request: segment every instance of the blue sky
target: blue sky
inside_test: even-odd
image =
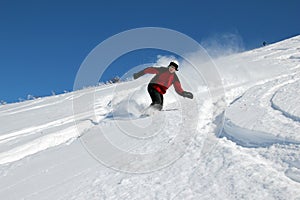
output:
[[[113,1],[99,1],[79,0],[73,1],[41,0],[15,1],[1,0],[0,5],[0,64],[1,68],[0,91],[0,99],[9,102],[16,102],[20,98],[26,99],[28,94],[36,96],[44,96],[51,95],[51,90],[61,94],[64,90],[72,90],[76,73],[84,59],[92,49],[109,37],[126,30],[142,27],[160,27],[172,29],[183,33],[191,37],[200,43],[214,39],[221,43],[225,41],[217,40],[227,34],[233,34],[240,38],[244,51],[261,46],[263,40],[272,43],[300,34],[300,1],[294,0],[285,1],[281,0],[253,0],[249,1],[229,0],[212,0],[202,1],[198,0],[148,1]],[[133,67],[145,63],[155,62],[158,52],[147,50],[121,59],[123,64]],[[115,68],[106,73],[103,79],[108,79],[116,75],[121,75],[127,70]]]

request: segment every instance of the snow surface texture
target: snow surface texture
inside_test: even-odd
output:
[[[106,85],[65,94],[14,104],[0,106],[0,193],[1,199],[69,199],[224,199],[300,199],[300,116],[299,105],[300,97],[298,93],[300,81],[300,35],[287,40],[255,50],[222,58],[215,61],[220,70],[226,91],[226,97],[215,98],[211,102],[204,85],[193,91],[195,99],[191,100],[178,97],[171,88],[166,97],[164,111],[151,117],[142,119],[138,117],[142,109],[149,105],[150,101],[146,89],[147,77],[133,81],[112,85]],[[158,152],[178,139],[183,148],[171,149],[174,154],[154,154],[157,158],[145,159],[141,157],[124,165],[124,158],[104,151],[92,156],[83,145],[84,141],[88,141],[92,151],[99,149],[97,130],[102,129],[103,138],[109,139],[112,144],[125,152],[142,155]],[[196,110],[186,111],[193,103],[197,103],[199,116],[195,118]],[[111,155],[104,163],[99,162],[94,156]],[[224,128],[219,135],[219,125],[225,115]],[[130,170],[145,170],[149,173],[129,173]],[[74,114],[73,102],[79,100],[85,104],[78,103]],[[174,162],[162,165],[167,158]],[[118,95],[111,95],[113,89]],[[93,95],[95,101],[90,101]],[[229,107],[224,111],[224,105]]]

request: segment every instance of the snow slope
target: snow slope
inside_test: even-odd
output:
[[[265,47],[219,59],[214,61],[218,67],[224,83],[226,95],[212,100],[203,86],[193,90],[196,99],[191,100],[178,97],[172,88],[165,98],[165,111],[148,118],[140,119],[139,114],[150,102],[146,89],[146,84],[150,77],[143,77],[138,80],[86,89],[74,92],[0,107],[0,199],[223,199],[300,199],[300,120],[299,99],[298,90],[300,81],[300,35],[290,39]],[[225,118],[224,129],[220,132],[223,117]]]

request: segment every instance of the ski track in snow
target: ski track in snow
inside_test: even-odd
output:
[[[250,89],[242,96],[235,100],[229,107],[226,112],[226,122],[224,130],[224,134],[228,135],[232,138],[241,139],[245,141],[245,145],[250,142],[254,145],[260,146],[260,142],[266,142],[261,139],[266,137],[266,141],[271,142],[272,138],[275,142],[290,143],[294,143],[299,144],[300,142],[300,123],[296,120],[297,116],[291,117],[287,117],[294,115],[287,111],[282,110],[278,113],[278,109],[274,109],[274,107],[280,108],[280,104],[285,104],[286,101],[280,101],[274,104],[273,100],[278,90],[300,80],[300,74],[296,73],[288,76],[283,76],[276,79],[254,87]],[[245,138],[240,137],[242,131]],[[295,95],[294,99],[298,99]],[[285,128],[289,125],[289,129]],[[255,133],[256,137],[252,137]],[[296,95],[298,94],[294,93],[292,94]],[[290,100],[289,103],[293,103]]]
[[[289,118],[297,122],[300,122],[300,108],[297,96],[299,91],[298,90],[300,87],[300,82],[299,80],[292,83],[288,84],[282,87],[274,93],[274,94],[271,99],[272,108],[273,108],[280,111],[284,115]]]
[[[141,87],[133,81],[119,84],[118,98],[114,98],[111,94],[116,85],[106,85],[75,92],[0,107],[0,119],[5,122],[0,129],[0,196],[6,199],[112,199],[261,199],[300,199],[300,116],[298,91],[300,87],[300,56],[299,51],[300,35],[286,41],[222,59],[218,65],[227,66],[223,70],[226,93],[225,98],[221,97],[212,102],[206,99],[203,93],[194,93],[199,99],[199,118],[197,124],[197,133],[191,137],[184,154],[173,164],[151,173],[133,174],[112,170],[97,162],[86,152],[78,139],[92,135],[95,127],[102,127],[112,143],[125,151],[140,153],[156,151],[170,142],[177,134],[188,134],[185,132],[179,133],[175,130],[180,128],[184,120],[177,122],[181,110],[173,110],[163,113],[167,116],[164,131],[156,135],[146,135],[138,139],[131,135],[117,135],[118,125],[126,125],[130,120],[123,115],[123,107],[131,96],[144,105],[149,104],[145,99],[145,86]],[[74,114],[72,101],[81,100],[86,104],[81,104]],[[221,135],[219,126],[223,118],[223,112],[225,116],[225,123]],[[115,121],[108,117],[112,112],[121,118]],[[174,101],[166,102],[166,107],[174,107]],[[190,100],[183,100],[184,106],[189,106]],[[233,74],[235,70],[240,70],[240,74]],[[91,95],[95,97],[95,103],[90,99]],[[224,112],[224,106],[228,104],[228,108]],[[227,73],[225,69],[233,69]],[[269,72],[264,75],[263,70]]]

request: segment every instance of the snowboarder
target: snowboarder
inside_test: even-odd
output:
[[[174,62],[170,62],[169,66],[167,67],[149,67],[137,73],[133,73],[133,78],[136,79],[144,75],[145,74],[156,74],[151,80],[149,84],[148,85],[148,92],[152,100],[152,102],[150,106],[151,107],[157,110],[162,110],[163,104],[163,96],[166,92],[166,91],[172,84],[174,87],[176,92],[180,95],[188,98],[193,99],[193,94],[190,92],[184,91],[181,86],[181,84],[175,72],[176,71],[178,71],[178,66],[179,65]]]
[[[263,43],[263,46],[266,46],[267,44],[267,42],[265,40]]]

